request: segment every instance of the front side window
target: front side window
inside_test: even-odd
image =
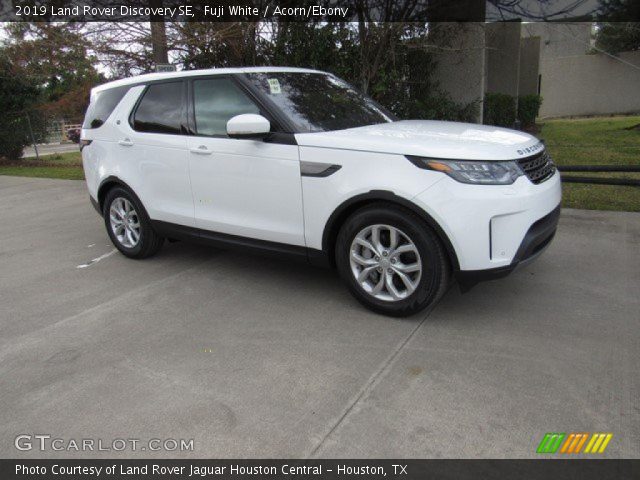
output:
[[[91,102],[87,110],[82,128],[85,129],[94,129],[102,126],[129,89],[129,86],[123,86],[100,91],[96,93],[95,97]]]
[[[183,120],[183,83],[179,81],[177,82],[151,84],[147,89],[136,110],[132,119],[132,127],[137,131],[151,133],[157,133],[180,134],[182,130]]]
[[[193,85],[195,127],[197,135],[218,136],[227,136],[226,126],[229,119],[237,115],[250,113],[255,114],[261,113],[258,107],[230,78],[209,78],[211,79],[194,80]]]
[[[359,92],[352,86],[334,76],[318,73],[292,72],[269,72],[267,73],[250,73],[246,75],[250,82],[270,98],[295,124],[298,132],[313,132],[338,130],[393,121],[393,118],[372,100]]]

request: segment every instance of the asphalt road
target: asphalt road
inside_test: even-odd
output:
[[[131,261],[114,252],[100,219],[89,203],[84,182],[0,177],[0,457],[263,457],[536,457],[535,450],[545,432],[613,432],[605,457],[640,457],[640,214],[568,210],[563,213],[557,237],[546,253],[534,264],[502,280],[481,285],[463,296],[453,288],[433,311],[403,321],[372,314],[354,301],[333,272],[298,264],[176,243],[167,245],[155,259]],[[13,443],[18,434],[45,434],[65,440],[102,439],[110,447],[113,439],[194,439],[193,452],[112,451],[95,452],[16,450]]]
[[[41,156],[46,156],[56,154],[58,153],[75,152],[79,151],[79,147],[78,144],[72,143],[61,143],[59,144],[44,144],[38,145],[38,154]],[[36,157],[35,148],[32,146],[26,146],[23,153],[23,158]]]

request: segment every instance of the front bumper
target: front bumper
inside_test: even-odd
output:
[[[517,268],[525,265],[536,259],[548,246],[555,235],[560,215],[560,204],[554,210],[534,223],[527,232],[518,249],[516,255],[511,263],[507,266],[490,269],[480,270],[469,270],[463,271],[459,270],[454,273],[460,287],[463,292],[467,291],[479,282],[497,279],[505,277]]]
[[[454,266],[459,278],[490,277],[504,276],[520,264],[537,255],[551,239],[558,220],[561,191],[560,175],[557,171],[551,178],[539,184],[534,184],[522,175],[513,185],[496,186],[462,184],[446,177],[415,197],[413,201],[430,215],[440,226],[450,242],[455,254]]]

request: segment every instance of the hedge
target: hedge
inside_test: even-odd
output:
[[[485,125],[486,124],[504,127],[513,128],[516,118],[516,105],[514,97],[506,94],[496,93],[486,93],[484,100],[484,109],[483,116]]]
[[[533,94],[531,95],[526,95],[518,97],[518,117],[523,127],[529,127],[535,125],[535,120],[538,115],[542,102],[542,96]]]
[[[538,95],[526,95],[518,97],[517,102],[517,112],[516,109],[516,98],[510,95],[499,93],[486,93],[484,101],[483,112],[484,124],[513,128],[517,119],[520,123],[522,127],[529,127],[535,124],[535,120],[539,112],[540,107],[542,103],[542,97]]]

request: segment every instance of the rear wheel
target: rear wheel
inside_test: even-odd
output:
[[[415,214],[401,207],[380,204],[361,209],[348,218],[338,235],[336,247],[336,264],[341,276],[346,282],[353,295],[365,306],[377,312],[393,316],[407,316],[421,311],[439,300],[449,284],[450,269],[447,256],[438,238],[425,221]]]
[[[103,215],[108,234],[115,246],[127,257],[140,259],[154,255],[162,246],[164,239],[153,230],[150,220],[138,198],[130,191],[122,187],[114,187],[107,194],[104,202]]]

